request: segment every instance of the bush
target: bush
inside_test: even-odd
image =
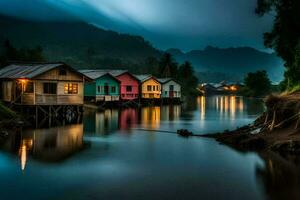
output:
[[[292,93],[300,91],[300,84],[299,84],[297,85],[296,85],[288,89],[288,93]]]

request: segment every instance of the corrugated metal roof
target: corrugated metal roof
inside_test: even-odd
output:
[[[39,75],[57,67],[64,65],[64,63],[41,63],[27,64],[23,64],[19,63],[17,64],[12,64],[0,69],[0,78],[7,78],[11,79],[24,78],[33,78]]]
[[[110,70],[106,69],[102,70],[94,69],[96,70],[80,70],[80,72],[92,79],[96,79],[101,77],[107,74],[109,74],[114,77],[118,76],[128,71],[126,70]]]

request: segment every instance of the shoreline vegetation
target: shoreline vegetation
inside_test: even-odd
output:
[[[1,102],[0,103],[0,144],[11,134],[15,132],[19,129],[27,125],[26,120],[19,114],[12,110]]]

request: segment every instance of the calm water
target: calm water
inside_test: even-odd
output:
[[[250,123],[263,111],[264,107],[260,100],[229,96],[207,97],[200,97],[181,106],[146,107],[139,109],[129,109],[119,110],[109,109],[102,112],[86,110],[83,119],[83,123],[45,129],[24,130],[17,134],[12,136],[1,146],[0,157],[0,199],[113,199],[250,199],[274,199],[293,193],[293,197],[298,196],[299,181],[299,172],[289,165],[282,167],[284,161],[274,155],[258,155],[254,153],[240,153],[211,139],[199,138],[182,138],[171,132],[181,128],[189,129],[195,133],[208,133],[230,129]],[[296,179],[286,178],[285,173]],[[152,130],[170,131],[170,133],[156,131]]]

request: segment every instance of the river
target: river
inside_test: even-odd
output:
[[[292,173],[296,169],[289,166],[282,167],[282,161],[274,155],[261,155],[251,152],[240,152],[218,143],[212,139],[201,138],[197,137],[183,138],[175,134],[176,130],[184,128],[198,134],[205,133],[212,133],[234,128],[251,123],[264,109],[262,100],[231,96],[215,96],[211,97],[199,97],[181,105],[145,107],[139,109],[129,108],[121,110],[115,109],[109,109],[101,111],[86,109],[83,118],[79,123],[62,126],[23,130],[16,134],[11,136],[1,145],[0,156],[0,199],[92,199],[221,199],[241,199],[246,200],[275,199],[279,195],[294,192],[293,197],[298,195],[299,181],[299,172]],[[281,174],[286,171],[294,178],[287,178]]]

